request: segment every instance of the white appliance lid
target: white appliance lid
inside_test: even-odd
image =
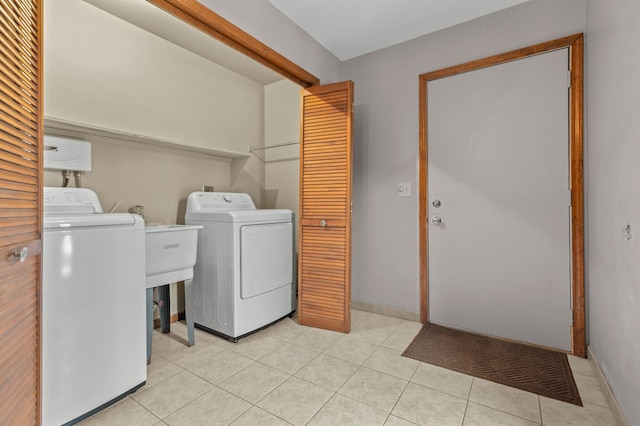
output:
[[[138,220],[136,216],[128,213],[97,213],[95,214],[50,215],[43,217],[43,225],[44,229],[64,229],[88,227],[103,227],[126,226],[133,226]]]
[[[97,194],[92,190],[85,188],[44,187],[43,208],[43,228],[48,230],[55,229],[59,230],[73,228],[120,226],[133,226],[141,219],[137,216],[127,213],[103,213]]]

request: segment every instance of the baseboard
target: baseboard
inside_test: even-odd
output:
[[[602,391],[613,414],[618,425],[623,426],[629,426],[616,398],[609,385],[597,361],[597,359],[591,350],[589,345],[587,349],[588,353],[587,358],[591,365],[593,370],[595,373]]]
[[[420,322],[420,315],[419,313],[407,311],[400,309],[382,305],[378,305],[354,301],[351,301],[351,308],[358,310],[375,313],[383,315],[402,319],[416,322]]]
[[[170,316],[170,323],[171,323],[185,319],[185,311],[179,311],[181,312],[172,313]],[[153,327],[156,328],[160,328],[161,326],[160,318],[155,318],[154,321]]]

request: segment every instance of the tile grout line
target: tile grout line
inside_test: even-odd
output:
[[[532,394],[537,397],[538,401],[540,418],[540,422],[535,421],[513,413],[505,411],[504,410],[489,406],[479,402],[470,400],[471,390],[470,392],[468,401],[486,408],[506,414],[510,416],[525,420],[533,423],[541,425],[542,423],[541,395],[536,394]],[[485,379],[479,378],[472,376],[472,389],[473,387],[473,383],[476,379],[485,380]],[[495,382],[489,381],[489,382],[493,383],[510,388],[509,386],[500,384]],[[523,391],[531,394],[533,393],[526,391]],[[512,389],[517,389],[516,387]]]
[[[150,414],[158,420],[154,423],[157,423],[158,421],[162,421],[162,419],[157,416],[146,407],[134,399],[129,395],[127,396],[134,402],[141,407]]]
[[[305,422],[305,425],[312,421],[325,406],[334,398],[337,393],[338,392],[334,392],[324,404],[314,413],[313,414],[310,419]]]
[[[416,373],[419,366],[419,363],[418,365],[413,372],[411,376],[407,381],[395,402],[394,403],[389,412],[388,417],[392,414],[398,403],[402,397],[412,379]],[[402,418],[405,420],[410,421],[400,416],[396,416]]]
[[[465,406],[465,407],[461,421],[460,426],[464,426],[464,423],[466,416],[470,401],[467,399]]]
[[[395,376],[380,372],[376,370],[369,368],[364,365],[376,352],[382,345],[377,345],[376,349],[374,349],[370,355],[364,360],[362,364],[359,364],[357,369],[351,375],[335,392],[335,394],[338,394],[364,404],[368,406],[379,410],[384,411],[379,408],[372,405],[366,402],[355,399],[341,393],[340,391],[349,381],[362,368],[366,368],[379,373],[388,375],[388,376],[396,378]],[[408,385],[409,381],[408,380],[402,391],[387,414],[387,420],[397,403]],[[330,354],[325,356],[331,356]],[[369,343],[368,341],[364,343]],[[350,361],[342,360],[348,362]]]
[[[392,414],[396,407],[398,403],[404,394],[410,382],[411,381],[407,381],[402,391],[394,403],[390,411],[389,412],[389,416]],[[395,415],[395,416],[411,422],[411,423],[415,423],[399,415]]]

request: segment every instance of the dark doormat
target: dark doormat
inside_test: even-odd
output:
[[[426,322],[420,331],[402,355],[410,358],[530,392],[536,394],[581,406],[583,406],[565,353],[555,351],[452,329]]]

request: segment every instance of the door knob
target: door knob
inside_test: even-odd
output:
[[[23,247],[23,248],[14,252],[9,254],[8,257],[8,262],[13,263],[18,262],[23,263],[26,259],[28,256],[28,247]]]
[[[322,227],[326,227],[327,225],[327,221],[323,219],[324,220],[320,220],[319,225]]]
[[[440,225],[442,223],[442,219],[441,217],[436,215],[431,218],[431,223],[434,225]]]

